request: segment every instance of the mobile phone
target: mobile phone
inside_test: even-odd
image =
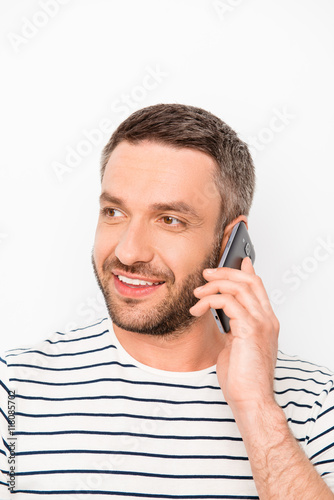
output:
[[[234,226],[231,234],[225,248],[221,259],[217,267],[227,267],[240,270],[242,261],[246,256],[250,257],[253,265],[255,261],[255,252],[254,247],[250,239],[245,223],[241,221]],[[211,310],[215,319],[219,329],[222,333],[226,333],[230,331],[229,319],[222,309],[212,309]]]

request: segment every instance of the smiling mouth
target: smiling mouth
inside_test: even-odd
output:
[[[144,280],[136,279],[132,279],[123,275],[119,274],[120,275],[115,275],[118,279],[120,281],[128,286],[132,288],[143,287],[143,286],[148,287],[152,287],[160,285],[164,283],[164,281],[157,282],[153,282]]]

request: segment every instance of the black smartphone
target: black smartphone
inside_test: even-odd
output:
[[[241,270],[242,260],[247,256],[251,259],[253,266],[255,261],[255,251],[247,230],[245,223],[241,221],[234,226],[231,234],[225,248],[221,259],[217,267],[227,267]],[[219,329],[222,333],[226,333],[230,331],[229,319],[222,309],[211,309]]]

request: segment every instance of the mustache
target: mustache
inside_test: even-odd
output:
[[[140,262],[129,266],[122,263],[117,257],[113,257],[110,261],[105,261],[102,266],[103,272],[107,273],[111,273],[115,268],[119,271],[131,274],[138,274],[144,277],[157,279],[158,281],[162,281],[174,283],[175,281],[175,276],[173,272],[169,269],[163,269],[165,270],[158,269],[149,264],[144,263]]]

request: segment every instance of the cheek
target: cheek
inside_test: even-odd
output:
[[[108,256],[109,256],[113,249],[113,244],[114,244],[113,240],[107,230],[100,224],[98,224],[95,234],[94,245],[93,253],[96,264],[100,267]]]
[[[159,252],[164,262],[173,272],[177,280],[182,280],[200,269],[206,257],[205,249],[198,245],[194,244],[192,245],[187,244],[183,245],[174,245],[164,249]]]

